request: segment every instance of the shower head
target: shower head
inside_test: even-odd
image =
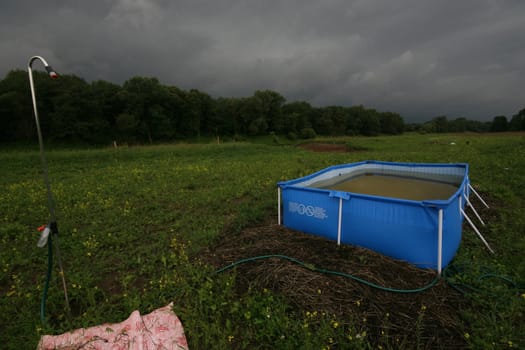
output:
[[[45,68],[49,75],[52,79],[57,79],[59,77],[58,75],[51,66],[47,65],[46,64]]]

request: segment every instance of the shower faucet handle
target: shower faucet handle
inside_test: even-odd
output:
[[[51,231],[49,225],[43,225],[39,227],[38,230],[39,231],[41,232],[40,237],[37,243],[37,245],[39,248],[43,248],[47,243],[49,235],[49,234]]]

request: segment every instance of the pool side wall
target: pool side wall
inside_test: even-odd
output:
[[[468,185],[468,164],[391,163],[387,162],[368,161],[331,167],[303,178],[279,183],[281,189],[283,222],[286,227],[332,240],[338,241],[339,209],[340,202],[342,206],[341,235],[341,243],[354,245],[370,249],[385,255],[414,264],[419,267],[437,269],[438,261],[438,210],[443,209],[442,269],[446,266],[455,255],[461,240],[462,216],[458,207],[464,207],[464,200],[460,200]],[[341,172],[351,172],[352,168],[361,171],[369,165],[373,169],[392,167],[395,171],[426,172],[439,175],[445,173],[462,174],[462,180],[457,192],[447,200],[431,201],[415,201],[334,191],[308,187],[303,187],[322,179],[329,179],[333,175],[340,176]]]

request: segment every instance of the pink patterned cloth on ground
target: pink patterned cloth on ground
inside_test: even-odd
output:
[[[70,350],[75,349],[84,350],[128,350],[132,349],[149,350],[189,350],[181,322],[172,310],[173,303],[142,316],[138,311],[133,311],[129,318],[121,323],[105,324],[88,328],[83,328],[55,336],[45,335],[41,337],[37,350]]]

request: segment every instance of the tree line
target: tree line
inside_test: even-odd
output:
[[[62,142],[80,142],[106,144],[115,140],[119,142],[160,142],[205,136],[228,138],[264,135],[273,133],[291,138],[311,138],[317,135],[358,135],[399,134],[404,131],[404,120],[398,113],[382,112],[361,106],[343,107],[339,106],[315,107],[304,101],[287,102],[281,94],[270,90],[256,91],[251,97],[231,98],[213,98],[206,93],[195,89],[187,91],[174,86],[167,86],[160,83],[158,79],[149,77],[134,77],[119,85],[100,80],[89,83],[76,75],[65,75],[56,80],[51,80],[44,72],[35,71],[34,77],[41,127],[46,139]],[[22,70],[12,70],[0,83],[0,140],[8,142],[34,140],[36,130],[33,114],[27,72]]]
[[[525,118],[525,109],[521,111],[508,122],[505,117],[497,116],[491,124],[463,119],[448,120],[446,116],[437,117],[423,124],[406,124],[399,113],[378,111],[361,105],[348,107],[337,106],[315,107],[304,101],[287,102],[280,93],[270,90],[257,90],[249,97],[232,98],[220,97],[216,98],[196,89],[187,90],[161,84],[158,79],[151,77],[133,77],[119,85],[101,80],[89,83],[76,75],[63,75],[57,80],[51,80],[45,72],[35,71],[34,76],[41,127],[47,140],[62,142],[80,142],[92,144],[107,144],[111,142],[150,143],[204,137],[237,138],[271,134],[284,135],[291,139],[312,138],[318,135],[329,136],[356,135],[400,134],[405,131],[442,132],[524,130]],[[32,108],[27,72],[23,70],[12,70],[0,82],[0,142],[22,142],[34,140],[36,131]]]
[[[517,131],[525,131],[525,107],[509,119],[503,115],[496,116],[490,121],[485,122],[474,120],[470,120],[462,117],[451,120],[446,117],[448,116],[439,116],[421,124],[407,124],[405,127],[405,131],[415,131],[433,133],[460,132],[494,132]]]

